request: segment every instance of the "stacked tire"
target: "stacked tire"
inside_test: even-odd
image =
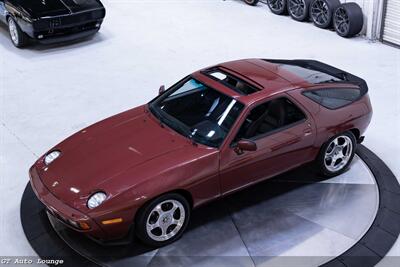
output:
[[[363,26],[363,14],[361,8],[355,3],[351,2],[349,3],[344,3],[337,7],[333,15],[333,22],[334,28],[338,35],[342,37],[348,38],[356,35],[362,30]]]
[[[258,5],[256,4],[260,1],[258,0],[244,0],[245,3],[252,6]]]
[[[310,5],[312,1],[313,0],[287,0],[287,6],[289,15],[295,20],[300,21],[304,21],[309,20],[309,15]]]
[[[356,35],[363,29],[363,14],[361,9],[357,3],[342,3],[338,0],[267,0],[267,4],[272,13],[279,15],[284,15],[289,14],[295,21],[307,21],[311,20],[315,26],[324,29],[333,28],[339,36],[348,38]],[[246,3],[251,4],[259,1],[249,0],[245,0]]]

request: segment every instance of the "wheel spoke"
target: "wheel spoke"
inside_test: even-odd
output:
[[[157,205],[154,209],[153,211],[157,212],[159,216],[159,218],[165,213],[162,209],[161,205]]]
[[[150,213],[148,218],[146,227],[148,236],[156,241],[165,241],[173,237],[180,231],[184,224],[185,218],[185,210],[182,204],[178,201],[174,199],[166,200],[160,203],[154,207]],[[179,210],[179,218],[174,218],[174,215],[178,209]],[[153,219],[154,223],[150,223]],[[159,216],[156,218],[153,216]]]
[[[160,227],[158,220],[157,222],[153,224],[149,224],[148,222],[147,227],[148,231],[151,231],[159,227]]]
[[[179,208],[177,204],[174,202],[172,203],[173,205],[170,211],[169,212],[173,215],[175,211]]]

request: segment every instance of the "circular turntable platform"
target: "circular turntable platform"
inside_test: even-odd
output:
[[[305,166],[249,188],[194,211],[188,228],[181,239],[170,245],[157,249],[148,248],[135,239],[131,245],[111,246],[103,247],[58,223],[50,224],[43,205],[37,200],[28,183],[21,204],[21,220],[27,238],[40,257],[45,258],[61,258],[65,260],[64,266],[220,266],[348,266],[373,266],[382,258],[394,243],[400,231],[400,190],[397,180],[383,162],[363,146],[360,146],[349,170],[345,173],[334,178],[322,180],[310,166]]]

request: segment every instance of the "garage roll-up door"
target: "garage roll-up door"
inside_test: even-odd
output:
[[[400,0],[386,0],[386,10],[384,18],[384,23],[382,39],[385,41],[398,45],[400,45]]]

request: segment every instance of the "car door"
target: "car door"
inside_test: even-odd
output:
[[[312,160],[315,154],[312,148],[314,143],[316,130],[314,123],[309,113],[304,110],[300,106],[287,96],[275,98],[249,108],[247,113],[242,120],[239,121],[240,126],[234,136],[223,149],[220,156],[220,171],[221,193],[226,194],[259,181],[273,176]],[[237,142],[242,139],[246,139],[255,143],[258,148],[254,151],[241,151],[237,149]],[[284,120],[276,123],[274,116],[277,116],[278,120]],[[279,101],[285,108],[279,107]]]

